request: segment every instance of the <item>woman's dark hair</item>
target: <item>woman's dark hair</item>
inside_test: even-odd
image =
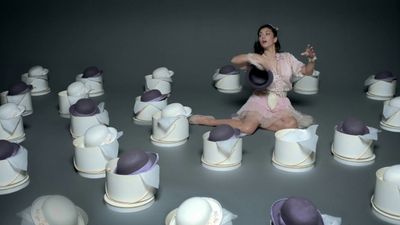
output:
[[[259,32],[264,28],[269,28],[273,33],[274,37],[278,37],[277,30],[276,28],[269,24],[265,24],[265,25],[260,26],[257,32],[257,37],[259,36]],[[257,40],[254,44],[254,53],[261,54],[265,53],[264,52],[264,49],[259,42],[258,38]],[[275,48],[276,52],[280,52],[281,46],[278,38],[277,41],[275,43]]]

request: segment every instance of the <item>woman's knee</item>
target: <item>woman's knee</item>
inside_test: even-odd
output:
[[[241,132],[248,134],[253,134],[256,130],[258,127],[258,125],[256,124],[243,124],[240,128]]]
[[[283,118],[283,124],[285,128],[297,128],[298,126],[297,120],[293,117],[285,117],[287,118]]]

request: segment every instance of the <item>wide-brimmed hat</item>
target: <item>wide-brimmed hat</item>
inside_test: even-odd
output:
[[[10,142],[6,140],[0,140],[0,160],[3,160],[8,158],[17,152],[20,146],[18,144],[11,142]]]
[[[233,137],[238,137],[240,134],[240,130],[236,128],[234,128],[229,125],[225,124],[221,125],[219,125],[212,129],[210,132],[208,139],[210,141],[216,142],[220,141],[224,141],[229,139]]]
[[[341,132],[346,134],[353,135],[363,135],[369,133],[369,130],[367,126],[362,121],[357,118],[353,117],[349,117],[342,121],[338,124],[336,129]]]
[[[31,85],[29,85],[24,82],[21,81],[14,84],[9,87],[8,92],[7,94],[11,96],[22,94],[24,94],[32,90],[33,86]]]
[[[64,225],[68,224],[75,225],[86,225],[88,222],[88,218],[86,213],[80,208],[75,205],[72,201],[65,197],[60,195],[49,195],[40,197],[33,202],[31,209],[31,215],[33,220],[35,224]]]
[[[311,201],[300,197],[291,197],[287,198],[281,199],[272,204],[271,209],[271,218],[273,225],[324,225],[322,217],[320,213],[316,208]]]
[[[84,83],[80,81],[78,81],[71,83],[67,88],[67,95],[70,96],[82,96],[88,94],[89,91]]]
[[[36,77],[46,75],[48,73],[48,69],[41,67],[43,66],[37,65],[32,67],[31,67],[28,72],[28,76],[32,77]]]
[[[90,67],[85,68],[82,74],[82,78],[86,78],[95,77],[102,75],[103,71],[98,68],[99,67],[94,66],[90,66]]]
[[[153,89],[151,90],[145,91],[142,95],[141,94],[140,101],[144,102],[161,101],[167,98],[168,96],[168,94],[164,94],[164,95],[157,89]]]
[[[6,103],[0,106],[0,119],[8,119],[13,118],[19,116],[21,116],[25,109],[25,107],[23,106],[18,105],[14,103]]]
[[[90,127],[85,133],[84,136],[84,143],[86,147],[92,147],[99,146],[103,144],[108,144],[115,140],[117,137],[118,133],[116,129],[111,127],[108,127],[102,124],[101,124]]]
[[[228,75],[239,74],[239,71],[232,65],[225,65],[221,67],[218,72],[220,73],[218,74]]]
[[[85,98],[78,100],[75,104],[71,105],[69,109],[71,115],[78,116],[92,116],[99,113],[100,111],[95,101],[89,98]]]
[[[188,199],[181,203],[181,204],[177,209],[171,219],[168,225],[221,225],[223,218],[223,212],[222,207],[218,201],[214,199],[205,197],[193,197]]]
[[[180,116],[182,115],[187,117],[191,115],[192,109],[189,107],[181,105],[183,104],[177,103],[172,103],[168,105],[161,111],[161,116],[164,117],[173,117]]]
[[[138,150],[130,150],[132,151],[123,152],[125,153],[121,154],[118,160],[116,170],[116,174],[123,175],[137,174],[139,173],[148,171],[156,165],[158,161],[158,154],[149,152],[146,152]]]
[[[390,82],[397,79],[395,75],[392,72],[388,71],[382,71],[377,73],[376,73],[374,77],[377,80],[381,80],[385,81]]]
[[[260,70],[254,66],[253,65],[248,74],[247,79],[251,87],[256,90],[264,90],[272,83],[274,78],[273,73],[269,70]]]

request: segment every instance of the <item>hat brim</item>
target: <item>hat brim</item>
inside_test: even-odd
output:
[[[268,87],[270,86],[273,81],[274,77],[272,72],[268,70],[264,71],[257,68],[253,66],[250,70],[247,76],[247,79],[251,87],[256,90],[264,90]]]
[[[40,197],[33,202],[31,208],[31,216],[35,224],[41,224],[42,220],[45,220],[45,218],[42,212],[42,207],[45,201],[46,200],[53,195],[46,195]],[[77,225],[86,225],[88,222],[88,215],[80,208],[76,206],[75,207],[76,211],[77,209],[78,215],[78,221]]]

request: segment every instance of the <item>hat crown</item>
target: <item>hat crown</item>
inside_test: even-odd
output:
[[[143,102],[148,102],[157,98],[158,98],[162,96],[161,92],[157,89],[153,89],[145,92],[141,95],[141,99],[139,99]]]
[[[198,197],[193,197],[186,200],[178,207],[176,215],[176,225],[208,225],[212,214],[212,209],[209,203],[204,198]]]
[[[152,74],[153,74],[153,77],[156,78],[163,78],[168,77],[170,76],[169,71],[166,67],[160,67],[156,69],[155,69]]]
[[[385,181],[397,184],[399,187],[400,185],[400,165],[393,165],[395,166],[391,166],[384,172],[383,179]]]
[[[283,222],[287,225],[322,225],[322,219],[320,214],[311,201],[303,198],[295,197],[291,197],[286,200],[283,204],[280,212]]]
[[[70,84],[67,88],[67,94],[70,96],[81,96],[85,94],[86,93],[86,89],[84,83],[79,81],[78,81]]]
[[[223,125],[219,125],[214,128],[210,131],[210,134],[208,140],[211,141],[215,142],[219,141],[223,141],[228,139],[235,135],[235,131],[230,125],[224,124]]]
[[[13,154],[18,148],[19,147],[18,144],[10,142],[6,140],[0,140],[0,160],[4,160],[8,158],[13,155]]]
[[[239,73],[234,66],[230,65],[224,65],[226,66],[222,66],[219,70],[219,73],[222,74],[227,74],[225,75],[231,74],[235,74]]]
[[[14,103],[6,103],[0,106],[0,118],[2,119],[6,119],[13,118],[15,114],[16,114],[21,110],[18,107],[18,105]]]
[[[363,135],[369,133],[369,131],[367,127],[362,121],[358,119],[353,117],[348,117],[350,118],[346,118],[342,123],[342,128],[341,128],[344,133],[352,135]]]
[[[139,170],[144,167],[149,160],[149,157],[145,152],[136,150],[131,150],[133,151],[128,151],[123,153],[119,158],[117,164],[116,173],[120,175],[126,175],[131,174]]]
[[[162,111],[162,117],[174,117],[182,115],[185,115],[185,110],[182,104],[178,103],[174,103],[167,105]]]
[[[38,65],[36,66],[34,66],[29,69],[28,74],[30,76],[41,76],[46,74],[45,70],[42,66]]]
[[[253,88],[257,90],[264,90],[272,83],[273,79],[273,75],[271,71],[267,70],[260,70],[253,66],[249,72],[247,77],[250,85]]]
[[[31,86],[30,86],[25,83],[21,81],[19,82],[18,82],[11,86],[10,87],[8,90],[8,95],[17,95],[25,93],[29,90]]]
[[[56,196],[51,196],[46,199],[43,204],[42,209],[43,214],[48,223],[52,225],[78,225],[78,213],[74,203],[66,197],[58,195],[54,195]]]
[[[75,104],[75,108],[76,112],[83,115],[87,115],[92,114],[97,110],[97,106],[95,102],[91,99],[87,98],[83,99],[81,99],[76,102]]]
[[[84,69],[83,73],[82,77],[84,78],[88,78],[98,76],[103,72],[100,69],[95,66],[91,66]]]
[[[380,72],[375,75],[375,79],[380,80],[393,79],[396,77],[391,73],[393,72],[387,71],[382,71]]]
[[[107,140],[110,133],[108,128],[105,125],[101,124],[100,125],[96,125],[91,127],[85,132],[84,139],[85,146],[92,147],[98,146],[102,144]]]

